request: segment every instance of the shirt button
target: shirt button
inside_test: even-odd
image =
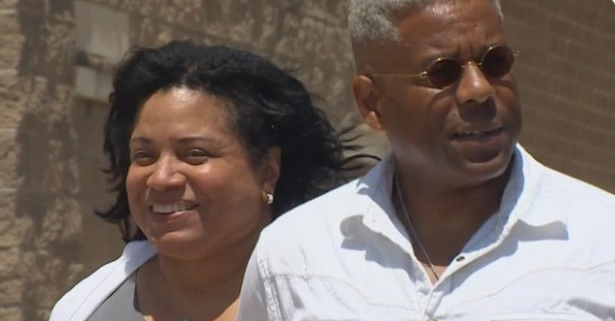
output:
[[[465,256],[459,256],[454,260],[457,262],[461,262],[465,260]]]

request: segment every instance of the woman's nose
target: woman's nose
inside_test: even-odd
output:
[[[164,190],[176,187],[180,187],[184,185],[186,181],[185,177],[182,173],[178,171],[178,161],[171,157],[161,157],[153,166],[153,171],[148,178],[147,182],[148,186],[156,190]]]

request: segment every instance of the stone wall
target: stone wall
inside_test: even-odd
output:
[[[220,43],[253,50],[282,64],[306,82],[311,91],[324,98],[321,104],[338,127],[357,121],[348,85],[353,73],[351,54],[345,28],[346,0],[33,0],[0,0],[0,165],[0,321],[46,321],[50,307],[65,291],[98,266],[118,255],[121,244],[118,231],[93,215],[93,209],[107,206],[112,196],[105,192],[104,179],[99,170],[105,164],[100,152],[102,127],[107,107],[100,97],[84,95],[77,77],[79,66],[84,65],[74,9],[80,4],[97,5],[128,16],[128,44],[150,46],[160,45],[172,39],[189,39],[205,43]],[[523,144],[547,164],[615,192],[615,125],[615,93],[615,59],[611,54],[615,48],[615,6],[608,0],[502,0],[511,43],[522,51],[516,69],[520,81],[525,117]],[[104,80],[113,62],[95,63],[88,59],[86,64]],[[381,136],[371,136],[369,142],[378,147],[372,150],[381,153],[386,146]]]
[[[77,147],[73,121],[68,112],[73,103],[72,86],[73,62],[72,27],[68,3],[60,1],[45,5],[39,1],[1,1],[0,6],[0,41],[2,49],[0,53],[0,135],[3,149],[0,153],[0,200],[0,263],[0,320],[44,320],[58,293],[77,280],[83,267],[76,252],[79,248],[81,212],[79,205],[79,173],[77,167]]]
[[[75,8],[81,5],[94,5],[127,15],[130,46],[158,46],[172,39],[188,39],[209,44],[224,44],[253,50],[283,65],[309,84],[310,91],[328,97],[321,102],[335,124],[349,123],[350,94],[346,84],[352,75],[351,57],[344,27],[345,3],[340,1],[190,0],[171,1],[149,0],[134,1],[100,0],[0,0],[0,143],[3,148],[0,154],[0,321],[31,321],[46,320],[50,309],[58,298],[81,278],[103,263],[118,255],[121,245],[119,231],[93,216],[93,209],[106,207],[112,198],[105,190],[104,179],[99,169],[104,166],[101,150],[102,125],[108,107],[94,90],[90,96],[81,94],[89,90],[78,76],[81,67],[87,67],[91,77],[104,79],[114,62],[83,52],[79,45],[84,42]],[[104,85],[93,80],[90,85]]]

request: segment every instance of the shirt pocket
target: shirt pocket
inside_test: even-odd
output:
[[[491,318],[490,317],[490,321],[599,321],[599,319],[586,316],[582,316],[569,314],[511,314],[507,315],[496,316]]]

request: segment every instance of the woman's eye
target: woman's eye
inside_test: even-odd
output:
[[[145,151],[138,151],[134,153],[132,157],[132,161],[136,164],[140,166],[147,166],[153,164],[156,160],[155,156],[153,153]]]
[[[209,158],[209,154],[205,151],[201,149],[189,149],[185,154],[185,161],[189,164],[195,165],[199,165],[205,163]]]

